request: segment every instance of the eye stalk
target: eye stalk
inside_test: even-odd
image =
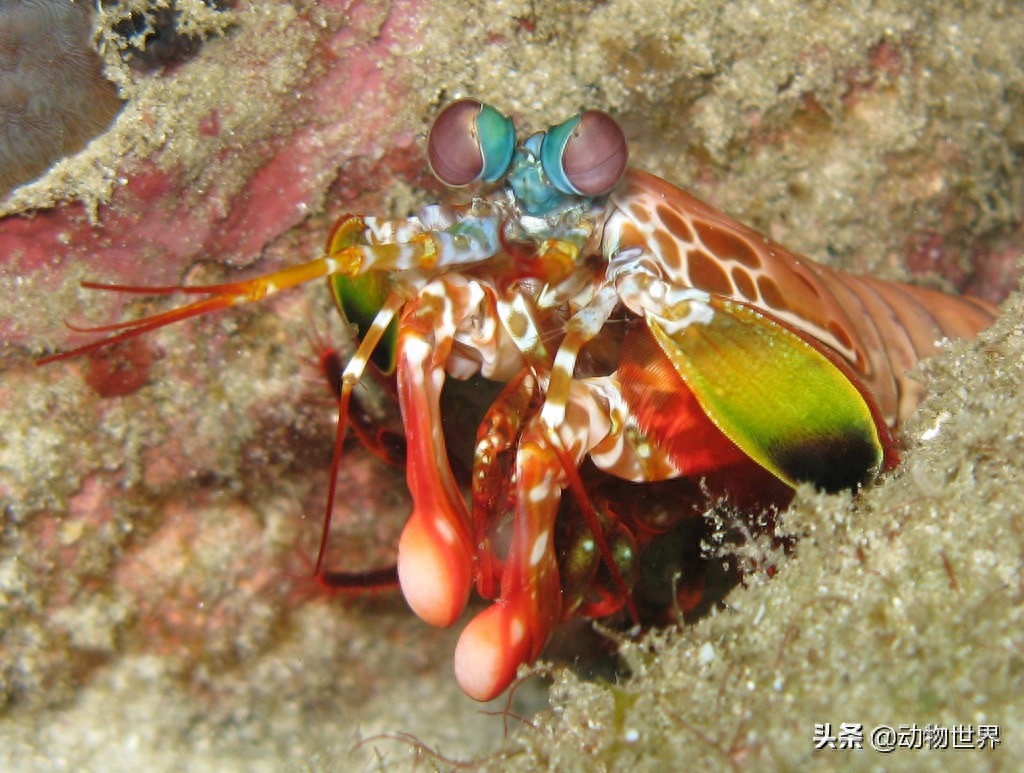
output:
[[[617,185],[625,172],[628,159],[628,149],[623,131],[611,116],[601,111],[588,110],[548,130],[542,142],[540,154],[542,167],[552,184],[562,193],[594,197],[606,195]]]
[[[474,99],[461,99],[445,107],[434,121],[427,139],[427,153],[430,166],[435,176],[447,186],[461,187],[481,179],[491,183],[504,175],[510,164],[515,146],[515,131],[512,121],[494,108]]]

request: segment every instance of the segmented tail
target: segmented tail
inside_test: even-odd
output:
[[[653,175],[630,169],[622,186],[610,195],[617,212],[610,216],[606,229],[618,252],[635,246],[652,257],[667,280],[680,287],[691,287],[753,306],[814,338],[842,356],[875,400],[884,420],[892,427],[909,418],[923,396],[924,386],[907,375],[923,359],[933,355],[944,338],[972,338],[991,324],[999,313],[993,305],[970,297],[952,296],[928,289],[839,271],[816,263],[794,253],[698,199]]]

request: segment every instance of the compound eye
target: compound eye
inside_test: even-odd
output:
[[[626,169],[628,158],[628,149],[623,131],[611,116],[601,111],[588,110],[547,131],[542,143],[540,152],[542,167],[553,185],[563,193],[594,197],[607,194],[619,183]]]
[[[430,166],[435,176],[443,183],[452,187],[461,187],[481,179],[490,183],[500,178],[508,169],[515,146],[515,130],[511,120],[495,109],[474,99],[461,99],[445,107],[434,121],[427,138],[427,153]]]

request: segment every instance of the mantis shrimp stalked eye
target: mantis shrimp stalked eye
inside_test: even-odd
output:
[[[144,287],[87,283],[86,287],[124,293],[191,294],[198,300],[154,316],[90,329],[109,336],[41,359],[44,364],[96,349],[186,318],[253,301],[310,280],[327,277],[339,308],[357,331],[358,347],[338,378],[340,418],[331,473],[338,476],[353,389],[369,370],[393,381],[404,424],[405,453],[388,450],[385,458],[404,461],[414,507],[398,546],[398,578],[413,612],[434,626],[457,622],[473,589],[493,603],[467,623],[454,655],[456,679],[468,694],[483,701],[503,692],[520,666],[537,658],[556,626],[568,617],[627,613],[637,620],[640,580],[647,561],[664,554],[675,529],[715,497],[755,510],[785,506],[801,482],[831,491],[865,485],[897,463],[895,431],[920,401],[924,387],[906,374],[944,338],[970,338],[994,321],[996,309],[981,301],[841,272],[798,256],[656,176],[628,168],[625,135],[611,116],[593,109],[517,142],[513,122],[493,107],[466,98],[444,108],[428,135],[427,158],[438,179],[452,187],[491,182],[490,192],[459,206],[429,206],[409,218],[393,220],[347,215],[338,220],[320,257],[264,277],[204,287]],[[501,388],[475,391],[485,402],[475,439],[446,436],[445,384],[483,377]],[[472,450],[471,473],[463,477],[451,442]],[[333,503],[333,482],[324,525],[324,545]]]
[[[547,131],[541,144],[540,153],[542,167],[554,186],[563,193],[591,197],[602,196],[611,192],[619,182],[626,170],[628,153],[625,137],[620,127],[606,112],[588,110]]]
[[[428,135],[427,154],[431,169],[440,181],[451,187],[461,187],[480,180],[494,182],[506,173],[515,147],[515,131],[511,121],[493,108],[471,99],[463,99],[448,106],[436,119]]]

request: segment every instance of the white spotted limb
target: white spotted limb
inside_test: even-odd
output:
[[[561,587],[554,545],[554,525],[561,496],[561,463],[539,426],[525,432],[516,454],[516,496],[513,531],[508,555],[502,575],[500,596],[490,607],[477,615],[462,633],[454,654],[455,676],[461,688],[472,698],[483,701],[492,699],[505,690],[514,678],[519,665],[534,660],[540,653],[561,617]]]

